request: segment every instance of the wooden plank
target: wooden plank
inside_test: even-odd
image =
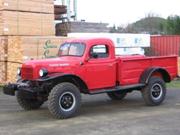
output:
[[[54,16],[54,14],[33,13],[27,12],[23,12],[5,11],[0,11],[0,35],[37,35],[41,36],[46,35],[55,35]]]
[[[4,37],[0,37],[0,60],[2,61],[6,59],[6,52],[5,54],[6,50],[5,52],[6,46],[5,42],[6,42]]]
[[[67,6],[61,5],[55,5],[54,8],[54,14],[63,14],[67,13]]]
[[[49,13],[53,14],[54,12],[54,5],[53,0],[0,0],[0,10],[12,10],[19,11],[34,12]]]
[[[7,46],[6,41],[4,37],[0,37],[0,84],[1,84],[5,83],[6,79],[6,62],[3,61],[5,61],[7,57],[5,56],[7,56],[6,51],[6,44]]]
[[[22,60],[23,56],[23,51],[21,45],[22,44],[21,37],[17,36],[6,36],[7,40],[6,39],[7,43],[7,57],[8,55],[7,59],[8,63],[7,61],[6,74],[7,74],[6,78],[6,82],[16,82],[17,78],[16,79],[17,75],[17,68],[21,66],[21,64],[19,63],[21,63],[23,59]]]
[[[6,73],[5,75],[6,71],[6,67],[5,69],[6,65],[6,63],[1,61],[0,64],[0,84],[2,84],[6,82],[5,79],[6,81],[5,77],[6,79]]]
[[[24,59],[40,59],[48,57],[53,57],[57,55],[59,47],[64,41],[68,39],[67,37],[62,37],[48,36],[44,36],[40,37],[36,36],[26,36],[22,37],[22,43],[23,53]],[[29,49],[29,46],[31,46],[31,49]]]
[[[65,23],[60,23],[56,24],[56,35],[59,36],[59,35],[62,36],[67,36],[67,33],[80,33],[78,32],[83,33],[99,33],[99,32],[103,33],[107,33],[109,32],[109,28],[106,26],[109,24],[103,23],[98,23],[82,22],[63,22]]]

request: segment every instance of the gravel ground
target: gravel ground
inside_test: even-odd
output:
[[[180,127],[179,129],[180,121],[180,90],[170,89],[167,93],[167,97],[165,101],[162,105],[154,107],[149,107],[145,105],[141,96],[140,92],[129,93],[127,97],[122,101],[112,101],[104,94],[92,96],[82,95],[83,101],[82,106],[80,112],[78,116],[70,119],[64,120],[58,120],[53,118],[49,112],[47,108],[47,104],[44,104],[39,110],[33,111],[26,111],[22,110],[16,101],[15,97],[8,96],[0,92],[0,135],[72,135],[115,135],[119,134],[124,135],[180,135]]]

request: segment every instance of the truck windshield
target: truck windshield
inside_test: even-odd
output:
[[[59,57],[64,56],[79,56],[77,57],[82,56],[83,56],[85,48],[85,45],[81,43],[64,43],[66,44],[62,44],[60,47],[58,54]]]

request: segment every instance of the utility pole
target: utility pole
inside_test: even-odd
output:
[[[67,0],[67,17],[68,23],[71,19],[71,0]]]
[[[74,0],[73,4],[74,14],[75,17],[74,18],[75,21],[77,21],[77,0]]]

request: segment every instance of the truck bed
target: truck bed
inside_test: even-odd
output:
[[[135,56],[116,56],[118,62],[118,66],[117,79],[120,83],[120,85],[128,85],[135,84],[139,83],[139,79],[141,75],[144,70],[150,67],[161,67],[167,70],[171,77],[171,79],[175,78],[177,75],[178,70],[177,61],[178,56],[171,56],[147,57],[142,55],[139,55]]]

